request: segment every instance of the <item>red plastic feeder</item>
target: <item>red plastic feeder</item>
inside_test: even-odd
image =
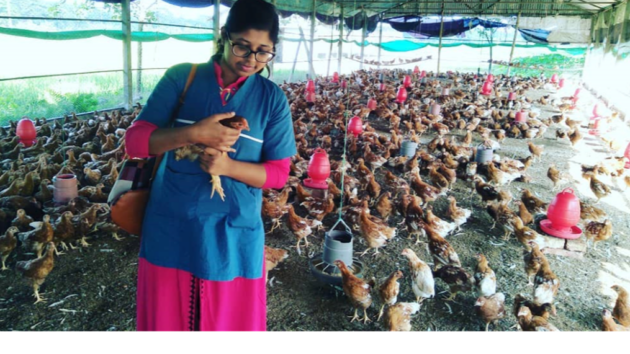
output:
[[[516,99],[516,93],[514,92],[510,92],[508,95],[508,101],[515,101]]]
[[[379,87],[379,91],[383,92],[384,91],[386,90],[386,85],[384,83],[380,83]]]
[[[347,129],[348,133],[351,133],[356,137],[363,132],[363,129],[361,117],[355,116],[354,117],[350,119]]]
[[[548,234],[557,237],[567,239],[578,239],[582,233],[582,230],[576,226],[580,219],[580,205],[579,201],[572,188],[565,188],[562,192],[557,194],[553,201],[549,205],[547,212],[547,219],[541,221],[540,226],[543,231]]]
[[[341,87],[342,89],[346,89],[347,87],[347,82],[346,80],[342,80],[341,83]]]
[[[321,148],[317,148],[312,155],[308,166],[307,173],[309,177],[303,181],[303,185],[307,188],[309,188],[314,197],[323,199],[327,197],[328,187],[327,179],[329,178],[331,171],[329,158],[325,150]]]
[[[490,82],[491,83],[495,82],[494,81],[494,76],[492,74],[488,74],[487,77],[486,81]]]
[[[414,66],[413,73],[415,74],[419,74],[420,72],[419,68],[416,64],[416,66]]]
[[[624,157],[626,157],[626,161],[625,166],[626,169],[630,169],[630,142],[625,150]]]
[[[306,84],[306,91],[309,92],[315,92],[315,85],[313,81],[314,80],[308,80]]]
[[[551,83],[558,83],[558,76],[557,74],[553,74],[551,78]]]
[[[373,110],[375,110],[377,107],[377,103],[375,99],[371,98],[368,101],[367,105],[368,109]]]
[[[423,78],[427,76],[425,75],[427,75],[425,70],[422,70],[420,74],[420,78]]]
[[[306,101],[310,103],[314,103],[316,100],[316,95],[314,91],[308,91],[307,93],[306,91],[305,97]]]
[[[332,82],[336,83],[339,82],[339,76],[338,72],[334,72],[333,75]]]
[[[404,87],[406,87],[407,88],[411,86],[411,77],[409,75],[405,75],[403,82]]]
[[[35,143],[37,134],[35,127],[32,121],[27,118],[22,118],[18,123],[16,129],[16,135],[20,138],[19,142],[23,144],[26,147],[30,147]]]
[[[490,81],[486,80],[483,85],[481,94],[484,95],[488,96],[492,94],[492,84]]]
[[[565,83],[565,79],[564,78],[560,78],[558,84],[559,88],[561,89],[563,88]]]
[[[515,122],[522,123],[526,123],[527,121],[527,115],[522,111],[518,111],[516,114],[515,118]]]
[[[604,119],[600,117],[593,117],[591,120],[591,129],[589,129],[589,133],[590,135],[599,136],[602,131],[604,130],[605,126],[605,119]]]
[[[408,94],[407,95],[407,90],[403,87],[401,86],[398,90],[397,95],[395,101],[399,103],[402,103],[406,101]]]

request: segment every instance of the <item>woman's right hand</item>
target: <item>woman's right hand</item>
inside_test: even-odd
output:
[[[190,126],[189,126],[191,137],[190,135],[191,144],[199,144],[216,149],[223,152],[228,152],[232,151],[231,146],[235,144],[239,137],[240,133],[238,130],[224,126],[219,122],[222,120],[234,117],[235,112],[229,112],[216,114],[199,121]]]

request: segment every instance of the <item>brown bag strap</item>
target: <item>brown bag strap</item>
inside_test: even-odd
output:
[[[178,100],[178,104],[173,112],[168,126],[172,126],[178,115],[181,108],[185,102],[185,97],[188,90],[190,86],[194,79],[196,72],[197,68],[197,64],[193,64],[183,91],[182,92]],[[155,176],[157,170],[165,154],[161,154],[156,158],[152,173],[151,182]]]

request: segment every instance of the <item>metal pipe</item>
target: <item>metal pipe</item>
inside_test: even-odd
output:
[[[382,41],[383,23],[381,20],[379,23],[380,27],[379,32],[379,40],[378,55],[377,60],[378,64],[377,69],[380,69],[381,65],[381,59]]]
[[[315,17],[316,13],[316,0],[313,0],[312,5],[313,3],[311,18],[310,42],[309,65],[309,73],[311,78],[314,79],[315,75],[315,72],[313,64],[314,54],[314,42],[316,19]]]
[[[65,21],[90,22],[120,23],[119,20],[89,19],[62,18],[38,17],[32,17],[22,16],[18,17],[10,16],[0,16],[0,19],[6,19],[35,20]],[[132,24],[139,24],[159,26],[165,26],[196,29],[213,30],[213,28],[206,27],[192,26],[171,24],[163,23],[151,22],[135,21],[131,21]]]
[[[218,41],[220,37],[220,0],[214,0],[214,4],[213,25],[213,35],[214,33],[213,45],[215,49],[218,47]]]
[[[365,11],[363,11],[363,19],[362,38],[360,56],[361,56],[360,69],[361,71],[363,68],[364,54],[365,48],[365,44],[367,32],[367,16]]]
[[[331,40],[329,48],[328,60],[327,64],[326,77],[329,77],[330,75],[330,67],[332,55],[332,51],[334,42],[333,41],[334,25],[331,25],[331,33],[330,38]],[[333,1],[333,15],[334,13],[335,7],[335,3]]]
[[[92,71],[88,72],[68,73],[59,74],[45,75],[38,75],[32,76],[18,77],[6,78],[0,79],[0,82],[4,81],[19,80],[27,79],[48,78],[53,77],[70,76],[77,75],[94,74],[105,73],[122,72],[122,69],[115,69],[117,70],[112,70]],[[165,67],[163,68],[150,68],[136,69],[132,69],[132,71],[158,70],[166,70],[170,68]]]
[[[131,27],[130,0],[122,0],[121,3],[122,17],[121,17],[123,37],[123,77],[124,99],[124,104],[126,109],[131,109],[133,102],[132,63],[131,48]]]
[[[519,11],[514,29],[515,33],[514,34],[508,65],[507,72],[507,76],[509,76],[514,53],[515,49],[516,41],[518,35],[518,31],[520,20],[521,15],[521,11],[519,8]]]
[[[442,2],[441,19],[440,30],[439,37],[438,58],[437,67],[437,71],[436,75],[440,75],[440,62],[441,58],[442,42],[443,31],[444,21],[444,2]]]
[[[337,71],[340,75],[341,73],[342,54],[343,44],[343,40],[344,18],[344,8],[343,3],[341,6],[339,24],[339,31],[338,52],[338,67]]]

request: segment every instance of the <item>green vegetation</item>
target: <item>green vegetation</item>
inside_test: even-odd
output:
[[[548,54],[536,56],[516,58],[512,61],[521,67],[514,67],[510,70],[511,75],[530,76],[539,76],[542,70],[538,69],[530,69],[529,66],[543,67],[548,70],[544,71],[546,76],[550,76],[554,72],[553,69],[557,67],[558,69],[558,73],[560,73],[564,70],[569,70],[574,74],[579,74],[581,69],[584,67],[585,60],[585,56],[567,56],[560,54]],[[496,65],[493,69],[493,74],[507,74],[507,66],[501,65]]]

